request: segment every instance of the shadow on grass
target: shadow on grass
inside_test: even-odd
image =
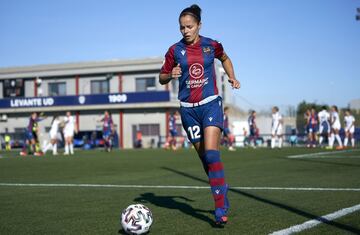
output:
[[[233,192],[252,199],[260,202],[268,204],[287,211],[304,217],[310,219],[314,219],[320,221],[325,224],[330,225],[343,230],[357,234],[360,234],[360,229],[352,227],[348,225],[340,223],[334,221],[330,221],[320,216],[316,215],[310,213],[296,208],[288,205],[284,204],[268,199],[240,190],[230,188],[229,191]],[[160,168],[177,174],[197,181],[208,184],[208,181],[189,174],[187,173],[170,168],[166,167],[164,167]]]
[[[197,219],[204,221],[208,223],[212,226],[215,226],[214,221],[204,214],[205,213],[213,213],[213,211],[207,210],[196,209],[191,206],[186,202],[193,202],[193,200],[187,198],[182,196],[160,196],[153,193],[143,193],[139,197],[134,199],[134,202],[139,203],[150,203],[158,207],[161,207],[169,209],[178,210],[183,213],[187,215],[191,216]]]

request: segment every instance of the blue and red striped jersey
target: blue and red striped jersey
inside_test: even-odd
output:
[[[214,62],[215,57],[219,59],[224,56],[224,50],[221,43],[206,37],[200,36],[200,40],[194,45],[187,45],[184,40],[182,40],[170,47],[165,56],[165,62],[161,69],[161,73],[165,74],[169,74],[176,65],[180,64],[182,72],[182,75],[179,79],[179,89],[178,98],[180,101],[193,103],[198,102],[210,96],[219,94],[216,82],[216,76]]]
[[[175,130],[176,130],[176,119],[175,115],[170,115],[168,125],[169,123],[169,129],[170,131]]]
[[[111,131],[111,130],[113,123],[111,116],[105,116],[103,119],[103,132]]]

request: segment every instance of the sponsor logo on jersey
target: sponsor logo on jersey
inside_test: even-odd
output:
[[[186,52],[185,50],[181,50],[181,54],[184,56]]]
[[[191,77],[197,79],[203,76],[204,72],[204,69],[202,65],[198,63],[195,63],[191,65],[189,69],[189,73]]]

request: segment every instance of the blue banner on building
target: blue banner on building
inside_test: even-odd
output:
[[[170,96],[169,91],[152,91],[150,92],[134,92],[122,93],[102,94],[90,95],[68,96],[42,97],[20,97],[12,98],[0,99],[0,108],[24,108],[43,107],[66,106],[91,105],[98,105],[121,104],[137,103],[160,102],[170,101]]]

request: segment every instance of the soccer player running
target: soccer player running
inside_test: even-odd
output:
[[[224,125],[223,130],[224,140],[228,147],[228,150],[230,151],[234,151],[237,150],[233,147],[234,137],[231,133],[229,125],[229,119],[228,115],[229,109],[230,108],[226,107],[224,109]]]
[[[351,139],[351,145],[354,149],[355,145],[354,133],[355,131],[355,119],[353,115],[352,115],[350,110],[349,109],[345,111],[345,115],[344,119],[345,125],[345,132],[344,147],[347,147],[348,143],[348,140]]]
[[[326,136],[328,140],[328,145],[330,144],[330,140],[329,142],[330,136],[330,130],[331,130],[329,121],[330,119],[330,114],[327,110],[327,108],[326,106],[322,106],[322,110],[318,113],[319,127],[319,145],[321,146],[324,139],[324,136]]]
[[[72,156],[74,153],[74,146],[73,144],[74,132],[77,131],[76,124],[74,117],[72,116],[70,111],[67,111],[63,121],[64,123],[64,125],[63,132],[65,140],[65,150],[64,155],[69,155],[69,152]]]
[[[172,150],[176,151],[177,150],[176,143],[177,145],[176,138],[178,134],[176,124],[176,120],[178,119],[179,113],[180,112],[176,111],[170,115],[168,122],[169,134],[167,142],[165,148],[168,149],[169,149],[171,146]]]
[[[57,116],[54,116],[52,121],[51,124],[51,128],[49,132],[50,140],[50,141],[45,147],[43,150],[44,154],[48,151],[46,150],[52,149],[53,153],[53,155],[57,155],[58,154],[57,149],[57,138],[60,122],[59,116],[55,115]]]
[[[343,148],[342,141],[340,137],[339,132],[341,128],[340,118],[339,117],[337,105],[336,107],[335,105],[331,107],[331,118],[330,116],[331,124],[331,133],[330,140],[329,149],[332,149],[334,144],[335,139],[335,137],[339,145],[335,148],[337,149],[341,149]]]
[[[283,139],[282,132],[282,127],[283,121],[282,116],[279,112],[279,108],[276,106],[275,105],[272,109],[272,125],[271,132],[272,136],[271,141],[271,147],[273,150],[276,146],[276,139],[278,139],[278,148],[280,149],[282,146]]]
[[[171,46],[165,56],[165,62],[161,70],[159,77],[159,82],[164,85],[176,78],[179,82],[179,90],[178,97],[180,101],[180,113],[183,126],[187,133],[189,139],[193,144],[203,164],[203,166],[209,178],[211,189],[215,203],[215,218],[216,224],[221,225],[225,224],[228,220],[227,213],[229,206],[227,198],[228,185],[226,183],[224,177],[224,169],[220,157],[220,140],[223,127],[223,118],[222,99],[218,94],[218,90],[216,84],[216,76],[214,68],[215,57],[220,60],[229,78],[228,81],[232,87],[236,89],[240,88],[240,82],[236,80],[232,63],[230,59],[225,53],[221,44],[214,40],[198,35],[202,25],[201,20],[201,9],[196,4],[181,11],[179,18],[180,31],[183,37],[180,41]]]
[[[110,152],[112,149],[112,139],[114,131],[114,126],[111,114],[110,115],[109,111],[105,111],[104,113],[104,117],[101,120],[102,123],[103,121],[103,135],[104,145],[105,151]]]

